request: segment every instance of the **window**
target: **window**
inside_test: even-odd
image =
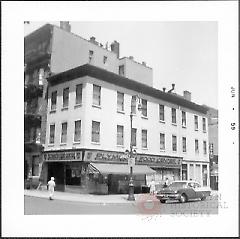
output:
[[[136,139],[137,135],[137,129],[136,128],[132,128],[132,135],[131,136],[132,146],[136,147],[137,145]]]
[[[147,148],[147,130],[142,130],[142,148]]]
[[[207,145],[206,141],[203,141],[203,151],[206,156],[207,153]]]
[[[81,120],[77,120],[76,122],[75,120],[75,125],[74,138],[74,142],[80,142],[81,136]]]
[[[175,124],[177,123],[176,118],[176,109],[174,108],[172,108],[171,112],[172,110],[172,123]]]
[[[131,113],[136,114],[136,99],[137,101],[136,96],[132,96],[131,103]]]
[[[182,127],[186,127],[186,112],[184,111],[182,111]]]
[[[124,142],[124,127],[119,125],[117,125],[117,145],[119,145],[123,146]]]
[[[119,68],[119,75],[121,76],[125,76],[125,72],[124,65],[120,65]]]
[[[199,142],[196,138],[195,141],[195,153],[199,153]]]
[[[145,117],[147,117],[147,100],[143,99],[142,100],[142,115]]]
[[[203,132],[206,132],[206,118],[202,118]]]
[[[198,130],[198,116],[194,115],[194,120],[195,130]]]
[[[117,92],[117,111],[121,111],[120,112],[124,111],[124,93]]]
[[[100,141],[100,122],[92,121],[92,142],[99,143]]]
[[[55,124],[51,124],[50,127],[50,133],[49,142],[50,144],[54,144],[55,134]]]
[[[161,133],[160,134],[160,150],[165,150],[165,134]]]
[[[101,87],[96,85],[93,85],[93,105],[100,106],[101,104]]]
[[[159,117],[160,121],[165,121],[164,109],[164,105],[159,105]]]
[[[75,103],[76,105],[81,104],[82,104],[82,87],[83,85],[82,84],[78,84],[77,86],[76,84],[76,98]]]
[[[172,151],[176,152],[177,150],[177,137],[173,135],[172,136]]]
[[[103,64],[106,64],[107,62],[107,56],[104,56],[103,59]]]
[[[187,180],[187,164],[182,164],[182,180]]]
[[[69,104],[69,88],[65,88],[64,90],[63,88],[63,108],[67,108]]]
[[[51,111],[55,111],[56,110],[57,98],[57,91],[53,91],[55,92],[52,92],[51,97]]]
[[[188,151],[186,149],[186,137],[182,137],[182,151],[184,152]]]
[[[61,139],[61,143],[66,143],[67,141],[67,122],[63,123],[62,124],[62,128]]]
[[[89,63],[91,63],[93,59],[94,55],[94,52],[91,50],[89,50]]]

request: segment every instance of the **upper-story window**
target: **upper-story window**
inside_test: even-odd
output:
[[[141,112],[142,110],[142,115],[145,117],[147,117],[147,100],[143,99],[142,100],[142,107]]]
[[[78,84],[77,86],[76,84],[76,97],[75,104],[77,105],[82,104],[82,87],[83,85],[82,84]]]
[[[67,122],[63,122],[65,123],[62,123],[62,127],[61,138],[61,143],[66,143],[67,141]]]
[[[119,75],[121,76],[125,76],[125,66],[124,65],[120,65],[119,68]]]
[[[131,140],[132,142],[131,141],[132,145],[132,146],[136,147],[137,145],[137,140],[136,142],[137,134],[137,129],[136,128],[132,128]]]
[[[160,133],[160,150],[165,150],[165,134],[164,133]]]
[[[63,108],[67,108],[69,104],[69,88],[65,88],[64,90],[63,88]]]
[[[93,60],[94,56],[94,51],[90,50],[89,51],[89,62],[90,64]]]
[[[182,111],[182,127],[186,127],[186,112],[184,111]]]
[[[54,144],[55,138],[55,124],[51,124],[50,127],[49,140],[49,144]]]
[[[93,105],[100,106],[101,104],[101,86],[93,85]]]
[[[57,91],[53,91],[55,92],[52,92],[51,97],[51,111],[52,111],[56,110],[57,100]]]
[[[185,152],[187,151],[186,142],[186,137],[182,137],[182,151]]]
[[[124,111],[124,93],[118,92],[117,93],[117,111],[121,111],[120,112]]]
[[[147,148],[147,130],[142,130],[142,148]]]
[[[92,121],[92,142],[99,143],[100,141],[100,122],[94,121]]]
[[[195,153],[199,153],[199,142],[196,138],[195,141]]]
[[[172,124],[176,124],[177,123],[176,114],[176,109],[174,108],[171,109],[172,117]]]
[[[81,120],[77,120],[76,122],[75,120],[75,124],[74,137],[74,142],[80,142],[81,136]]]
[[[177,137],[174,135],[172,135],[172,151],[176,152],[177,150]]]
[[[203,116],[202,121],[203,132],[206,132],[206,117],[205,119]]]
[[[206,156],[207,153],[207,142],[205,141],[203,141],[203,151]]]
[[[107,64],[107,56],[104,56],[103,59],[103,63],[104,65]]]
[[[194,115],[194,124],[195,130],[198,130],[198,116]]]
[[[120,125],[117,125],[117,145],[123,146],[124,144],[124,127]]]
[[[165,114],[164,109],[164,105],[159,105],[159,120],[161,121],[165,121]]]
[[[131,113],[136,114],[136,99],[137,101],[136,96],[132,96],[131,103]]]

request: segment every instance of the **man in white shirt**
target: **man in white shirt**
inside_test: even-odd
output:
[[[49,198],[51,200],[53,200],[54,190],[55,185],[54,178],[55,177],[51,177],[51,180],[49,181],[48,182]]]

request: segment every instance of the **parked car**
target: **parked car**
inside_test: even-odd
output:
[[[174,181],[166,187],[158,191],[156,197],[161,201],[159,202],[164,203],[168,200],[177,200],[183,203],[193,199],[196,199],[205,200],[207,196],[211,195],[211,191],[210,187],[206,186],[202,186],[197,182],[193,181],[189,181],[185,180],[187,181]]]

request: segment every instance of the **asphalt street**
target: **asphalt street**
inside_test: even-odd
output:
[[[80,215],[93,214],[99,214],[108,215],[113,214],[117,215],[119,214],[123,215],[136,214],[169,214],[184,215],[191,214],[195,215],[204,214],[218,214],[218,208],[221,207],[221,208],[226,206],[216,198],[208,198],[204,201],[194,201],[185,203],[173,202],[168,202],[163,204],[158,201],[138,201],[126,203],[116,203],[118,204],[110,203],[92,203],[78,202],[58,200],[56,199],[51,201],[45,198],[40,198],[28,196],[24,196],[24,211],[25,215],[71,215],[76,214]]]

